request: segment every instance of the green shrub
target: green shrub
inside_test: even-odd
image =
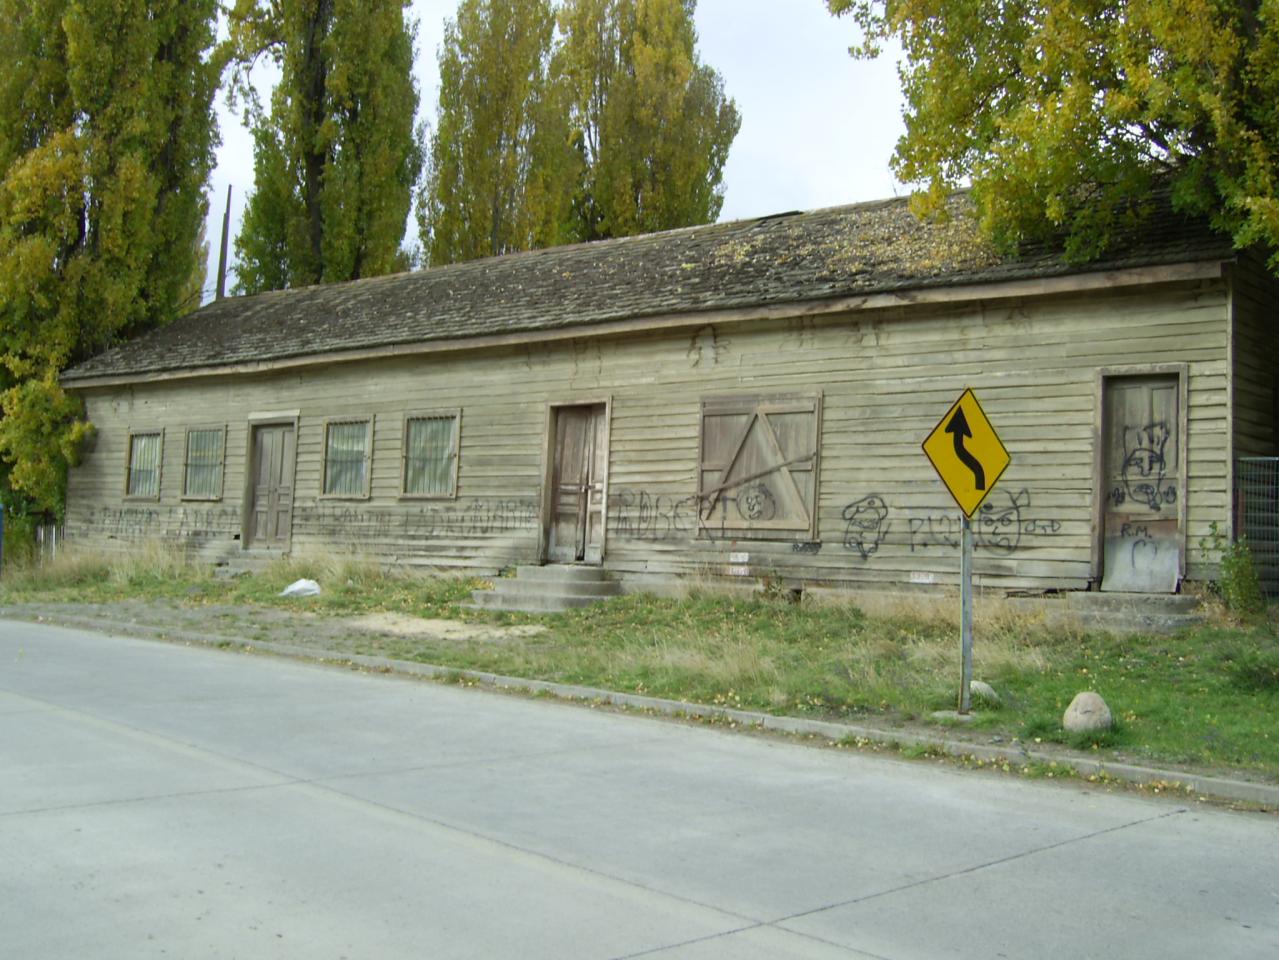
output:
[[[1210,535],[1200,541],[1201,548],[1219,554],[1220,576],[1215,586],[1227,610],[1241,616],[1253,615],[1264,611],[1266,604],[1261,588],[1253,555],[1245,536],[1227,544],[1217,524],[1214,520],[1210,525]]]
[[[4,524],[3,537],[3,562],[6,567],[12,564],[25,565],[30,562],[34,553],[36,519],[33,515],[11,512],[5,509],[3,519]]]

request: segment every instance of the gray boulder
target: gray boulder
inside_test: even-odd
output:
[[[1089,732],[1110,729],[1113,725],[1113,719],[1110,709],[1100,695],[1091,691],[1085,691],[1076,695],[1065,712],[1062,725],[1067,732]]]
[[[970,685],[970,698],[972,702],[984,704],[991,707],[997,707],[1001,702],[1000,697],[989,683],[979,680],[971,680]]]

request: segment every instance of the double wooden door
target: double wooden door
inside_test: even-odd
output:
[[[291,424],[271,424],[253,427],[252,522],[249,532],[251,545],[266,547],[286,547],[290,536],[295,448],[295,430]]]
[[[553,467],[551,481],[551,504],[547,533],[547,559],[552,562],[567,563],[578,562],[601,563],[605,523],[606,478],[608,458],[607,443],[607,408],[605,404],[559,407],[554,417]]]

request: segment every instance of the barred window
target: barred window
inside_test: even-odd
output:
[[[452,411],[406,416],[403,442],[402,495],[412,497],[452,497],[456,495],[456,488],[459,412]]]
[[[191,429],[187,430],[183,493],[183,498],[216,500],[221,499],[225,441],[225,427]]]
[[[129,433],[129,446],[128,470],[126,484],[126,495],[130,497],[153,499],[159,499],[162,444],[162,431]]]
[[[369,469],[372,441],[372,419],[332,421],[326,424],[323,484],[322,489],[325,496],[363,498],[369,495]]]

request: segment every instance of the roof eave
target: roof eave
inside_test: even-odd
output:
[[[75,390],[111,387],[136,383],[264,373],[287,369],[378,358],[471,350],[588,337],[598,337],[713,324],[729,324],[788,317],[812,317],[836,313],[909,306],[1025,298],[1222,278],[1226,266],[1235,260],[1234,255],[1172,263],[1000,281],[910,288],[798,301],[782,301],[758,306],[680,312],[509,333],[420,341],[306,354],[269,360],[114,374],[73,376],[65,372],[59,380],[65,388]]]

